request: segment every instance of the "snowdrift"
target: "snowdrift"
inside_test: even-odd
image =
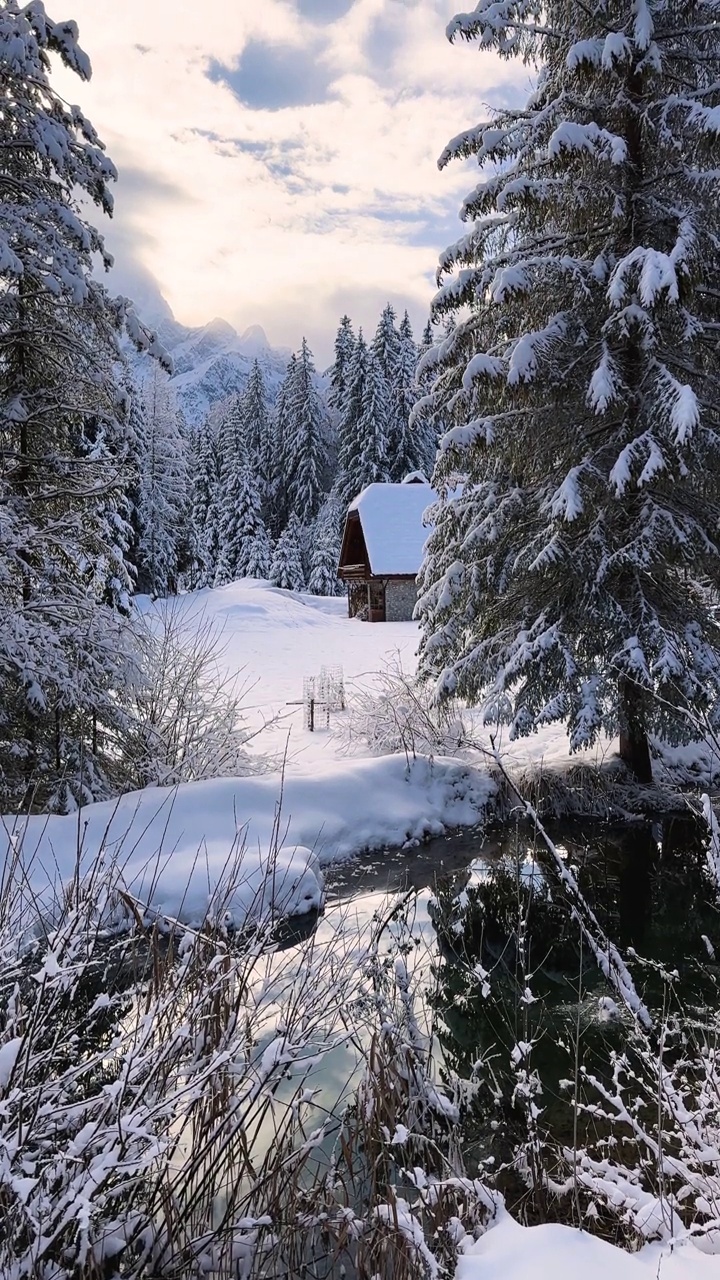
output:
[[[442,834],[448,826],[471,825],[483,816],[496,790],[492,780],[456,759],[412,760],[400,755],[317,766],[284,777],[279,774],[187,784],[174,789],[150,788],[65,816],[5,818],[2,857],[7,872],[12,857],[18,859],[28,886],[25,909],[32,912],[34,897],[48,910],[61,885],[89,872],[101,856],[110,876],[119,872],[125,892],[143,908],[191,923],[219,913],[238,926],[260,918],[299,915],[321,908],[323,885],[321,865],[369,849],[376,850]]]

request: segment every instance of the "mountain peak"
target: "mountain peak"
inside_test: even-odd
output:
[[[202,332],[213,337],[227,341],[237,337],[236,331],[230,323],[219,317],[215,317],[203,327]]]
[[[269,343],[264,330],[260,325],[255,324],[248,327],[241,335],[239,341],[241,347],[244,353],[249,354],[257,353],[269,350]]]

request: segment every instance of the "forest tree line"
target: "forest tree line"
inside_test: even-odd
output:
[[[306,339],[289,362],[277,394],[273,400],[257,358],[244,391],[213,407],[202,424],[194,428],[185,424],[166,374],[156,366],[135,379],[131,424],[136,442],[128,501],[133,531],[126,550],[138,591],[164,597],[184,588],[220,586],[243,577],[263,578],[280,587],[331,596],[341,590],[336,571],[347,504],[371,482],[398,482],[413,471],[431,475],[438,435],[428,417],[411,424],[411,414],[422,392],[416,380],[418,357],[433,341],[430,325],[418,345],[406,312],[399,322],[390,303],[384,309],[371,342],[344,315],[337,331],[334,362],[325,377],[320,377]]]

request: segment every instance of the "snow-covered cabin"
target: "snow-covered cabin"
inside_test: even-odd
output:
[[[416,578],[422,563],[424,545],[430,531],[423,523],[424,512],[435,499],[435,492],[420,473],[415,473],[400,484],[382,483],[371,484],[350,504],[346,519],[337,574],[348,586],[348,615],[362,617],[372,622],[411,620],[417,597]]]

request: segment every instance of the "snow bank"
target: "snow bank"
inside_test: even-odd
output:
[[[676,1245],[672,1251],[666,1246],[648,1245],[638,1253],[630,1254],[611,1244],[572,1227],[550,1224],[527,1228],[517,1224],[502,1207],[498,1222],[471,1247],[458,1263],[455,1280],[579,1280],[658,1280],[717,1280],[720,1276],[720,1258],[702,1253],[691,1243]]]
[[[481,817],[495,792],[494,783],[465,763],[450,759],[408,761],[404,755],[313,767],[282,778],[279,774],[187,784],[175,789],[148,788],[111,802],[88,806],[78,815],[5,819],[3,858],[20,847],[29,885],[47,904],[59,880],[68,881],[76,874],[78,835],[82,846],[81,872],[89,869],[101,853],[107,864],[121,868],[124,886],[133,898],[152,909],[190,922],[202,918],[208,908],[228,914],[236,924],[269,913],[291,917],[318,908],[323,898],[320,865],[368,849],[380,849],[443,833],[447,826],[471,825]]]

